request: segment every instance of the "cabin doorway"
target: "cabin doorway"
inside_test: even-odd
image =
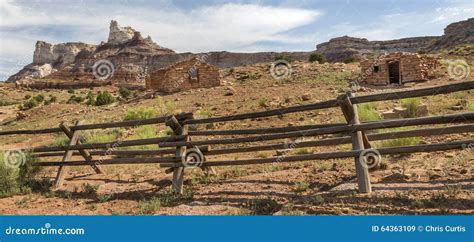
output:
[[[389,83],[392,84],[400,84],[401,86],[400,69],[400,62],[398,61],[392,61],[388,63]]]

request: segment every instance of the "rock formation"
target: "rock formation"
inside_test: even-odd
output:
[[[115,45],[118,45],[123,44],[133,39],[134,33],[136,32],[133,28],[126,26],[128,27],[120,27],[117,21],[113,20],[112,20],[110,24],[109,31],[109,35],[107,43]]]
[[[448,25],[445,29],[443,36],[433,36],[423,37],[405,38],[396,40],[380,41],[368,41],[368,39],[345,36],[331,39],[327,42],[321,43],[316,46],[317,51],[324,55],[326,59],[334,62],[339,61],[343,61],[350,57],[361,59],[364,56],[379,53],[406,52],[422,52],[433,51],[452,47],[463,44],[474,44],[474,18],[470,18],[470,19]]]
[[[122,27],[113,19],[110,24],[108,40],[98,45],[79,43],[70,43],[52,44],[42,41],[38,41],[35,48],[33,62],[25,67],[6,81],[13,82],[25,79],[40,78],[47,76],[55,79],[68,81],[73,80],[79,80],[88,81],[96,79],[93,68],[95,63],[102,60],[106,60],[112,63],[113,69],[112,80],[122,82],[135,82],[148,73],[172,65],[177,62],[193,58],[205,56],[209,64],[222,68],[253,64],[273,61],[277,55],[283,54],[294,60],[308,61],[311,52],[285,52],[281,53],[273,52],[245,53],[220,52],[198,53],[176,53],[172,50],[158,45],[149,37],[143,38],[141,33],[130,27]],[[455,45],[469,43],[473,44],[473,32],[474,18],[465,21],[454,23],[446,27],[444,36],[438,37],[425,37],[409,38],[387,41],[370,41],[366,39],[356,38],[346,36],[332,39],[328,42],[317,45],[317,51],[321,52],[329,61],[343,61],[349,57],[355,57],[359,58],[379,52],[416,52],[420,50],[427,51],[445,48]]]

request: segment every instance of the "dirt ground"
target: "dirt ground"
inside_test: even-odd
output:
[[[186,170],[184,195],[177,196],[170,193],[171,176],[157,165],[114,165],[104,166],[105,174],[95,174],[90,167],[73,167],[67,170],[65,184],[58,189],[39,191],[0,199],[0,214],[140,214],[227,215],[269,214],[279,215],[356,214],[470,214],[474,212],[473,172],[474,157],[471,149],[463,150],[383,157],[384,167],[370,174],[374,192],[370,194],[360,194],[356,192],[354,159],[347,159],[223,167],[216,168],[217,175],[207,175],[199,169]],[[358,64],[324,64],[294,63],[292,79],[285,81],[274,80],[265,70],[266,64],[222,70],[223,85],[215,88],[199,89],[163,96],[161,100],[174,103],[174,112],[193,112],[202,117],[226,115],[310,103],[332,99],[348,90],[348,81],[358,74]],[[17,104],[0,107],[0,130],[34,129],[54,127],[62,121],[69,122],[78,119],[86,123],[122,120],[127,110],[132,107],[158,107],[157,98],[140,98],[145,92],[136,92],[137,98],[126,101],[120,101],[105,107],[91,107],[84,104],[65,104],[71,94],[66,90],[39,90],[18,89],[10,84],[1,84],[0,90],[1,97],[21,104],[25,95],[56,95],[59,102],[21,112],[23,118],[17,118],[18,112]],[[343,118],[339,109],[327,109],[266,118],[234,122],[218,123],[211,126],[199,125],[193,128],[198,130],[273,127],[341,122]],[[459,94],[449,94],[422,98],[422,103],[427,105],[430,115],[436,115],[462,112],[456,108],[462,100],[474,101],[474,94],[471,90]],[[0,150],[49,145],[55,142],[57,134],[1,136]],[[404,87],[393,86],[383,87],[363,87],[356,95],[440,85],[453,82],[444,76],[427,82],[410,84]],[[419,143],[432,143],[448,141],[473,139],[473,133],[422,137]],[[211,160],[236,159],[278,156],[278,152],[265,152],[215,156]],[[299,149],[291,152],[315,153],[351,149],[350,145]],[[398,100],[375,103],[378,112],[401,106]],[[57,169],[49,168],[42,171],[38,178],[54,179]],[[117,95],[117,87],[99,87],[92,91],[107,90]],[[86,95],[89,89],[74,90],[75,95]],[[222,136],[206,137],[215,140]],[[256,142],[255,145],[271,142]],[[166,127],[156,125],[159,130]]]

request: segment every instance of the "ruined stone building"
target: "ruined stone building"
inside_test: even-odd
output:
[[[165,93],[171,93],[196,88],[202,88],[218,86],[220,85],[220,79],[218,67],[213,66],[198,58],[192,58],[174,64],[166,68],[163,68],[149,74],[149,75],[146,79],[146,89],[153,89]]]
[[[380,56],[375,59],[367,59],[360,61],[361,68],[362,82],[364,83],[376,85],[401,84],[408,82],[419,81],[424,81],[429,79],[434,76],[434,72],[439,64],[438,59],[429,56],[411,53],[398,52],[396,53],[392,53]]]

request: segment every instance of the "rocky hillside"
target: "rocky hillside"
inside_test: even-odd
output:
[[[380,41],[370,41],[366,39],[346,36],[335,38],[323,43],[316,45],[317,51],[324,55],[329,61],[343,61],[350,57],[360,58],[368,54],[387,52],[414,52],[423,51],[427,52],[440,50],[464,44],[474,44],[474,18],[470,18],[470,19],[463,21],[450,24],[444,30],[444,34],[441,36],[436,36],[405,38],[396,40]]]
[[[143,38],[141,33],[130,27],[122,27],[113,19],[110,24],[108,41],[97,45],[78,43],[70,43],[52,44],[42,41],[38,41],[35,48],[33,63],[26,66],[16,74],[8,78],[7,82],[13,82],[21,80],[47,77],[64,80],[87,80],[94,78],[92,70],[95,63],[100,60],[108,60],[113,64],[114,72],[113,79],[117,81],[134,82],[139,76],[170,65],[182,60],[194,57],[204,57],[211,64],[223,68],[273,61],[277,55],[282,54],[275,52],[243,53],[220,52],[198,53],[176,53],[172,50],[154,43],[150,37]],[[294,60],[305,60],[309,58],[310,52],[283,52]]]

